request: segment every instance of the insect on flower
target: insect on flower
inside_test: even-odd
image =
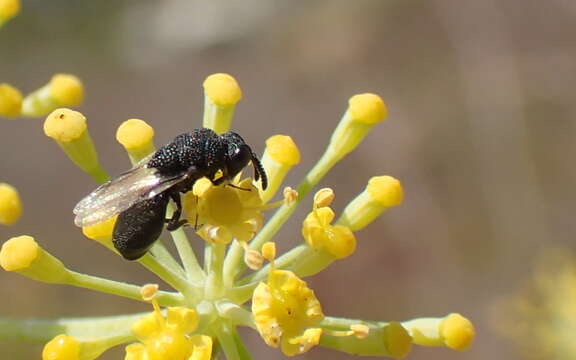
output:
[[[113,242],[115,247],[125,259],[136,260],[146,253],[161,234],[164,224],[169,231],[173,231],[187,223],[185,219],[180,219],[182,211],[180,194],[190,191],[197,180],[203,177],[210,179],[215,186],[232,180],[248,163],[253,162],[255,180],[262,178],[262,188],[267,188],[267,176],[257,156],[238,134],[230,131],[220,135],[209,129],[203,128],[179,135],[172,141],[142,160],[129,171],[102,185],[79,202],[74,209],[76,225],[82,227],[96,224],[118,214],[113,233]],[[170,220],[165,218],[166,207],[171,198],[177,206]]]

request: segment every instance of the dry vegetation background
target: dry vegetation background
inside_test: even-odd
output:
[[[220,0],[121,1],[23,0],[23,12],[0,31],[0,81],[11,82],[27,93],[46,82],[54,72],[71,72],[84,79],[88,94],[81,111],[86,115],[104,167],[115,175],[129,166],[123,150],[114,140],[116,126],[130,117],[142,118],[155,127],[158,146],[189,129],[201,126],[203,79],[212,72],[233,73],[244,90],[244,97],[237,108],[234,126],[260,154],[265,139],[274,133],[290,134],[299,145],[304,158],[288,180],[295,185],[322,152],[351,95],[367,91],[379,93],[391,109],[389,120],[377,126],[360,148],[342,161],[320,184],[336,189],[335,209],[341,210],[365,185],[370,176],[388,174],[403,180],[405,201],[359,234],[359,249],[354,256],[309,279],[328,315],[394,320],[461,312],[474,320],[478,334],[474,346],[465,353],[416,347],[408,359],[521,359],[516,350],[496,331],[501,319],[493,315],[495,304],[530,278],[534,263],[544,249],[560,245],[574,248],[574,210],[576,110],[576,3],[572,0],[330,0],[322,1]],[[0,240],[24,233],[35,236],[39,242],[75,270],[142,284],[156,279],[140,267],[113,256],[102,247],[84,238],[72,222],[71,209],[95,184],[69,162],[55,144],[42,134],[42,119],[0,120],[0,180],[18,186],[24,201],[25,215],[15,227],[0,227]],[[44,317],[111,314],[147,310],[147,305],[78,289],[42,284],[8,273],[0,273],[0,314],[13,316]],[[41,347],[0,342],[1,359],[38,359]],[[282,250],[300,241],[300,222],[308,209],[301,209],[278,236]],[[245,335],[257,359],[281,359],[280,352],[266,347],[251,331]],[[317,348],[301,357],[308,359],[345,359],[349,356]],[[121,351],[109,353],[104,359],[121,359]]]

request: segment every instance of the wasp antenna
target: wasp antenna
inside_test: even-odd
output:
[[[261,177],[262,181],[262,189],[264,190],[267,188],[268,182],[267,176],[265,171],[259,159],[254,152],[251,151],[251,158],[254,169],[255,180],[258,181]]]

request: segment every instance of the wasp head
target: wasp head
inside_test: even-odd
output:
[[[267,176],[257,156],[245,142],[239,134],[229,131],[221,135],[227,145],[226,166],[229,180],[230,179],[234,178],[243,168],[247,166],[251,161],[254,169],[254,177],[256,181],[262,178],[262,188],[266,190],[267,184]]]

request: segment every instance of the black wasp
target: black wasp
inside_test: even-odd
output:
[[[253,163],[255,180],[261,178],[263,190],[267,188],[267,176],[257,156],[238,134],[230,131],[220,135],[209,129],[203,128],[179,135],[172,141],[141,161],[129,171],[102,185],[79,202],[74,209],[76,225],[82,227],[96,224],[118,214],[113,233],[113,242],[115,247],[125,259],[135,260],[143,256],[160,236],[165,222],[169,231],[174,231],[187,222],[180,219],[182,210],[180,194],[190,191],[197,180],[203,177],[210,179],[215,186],[232,180],[249,162]],[[171,198],[178,207],[170,219],[165,218],[166,207]],[[215,178],[219,172],[221,176]]]

